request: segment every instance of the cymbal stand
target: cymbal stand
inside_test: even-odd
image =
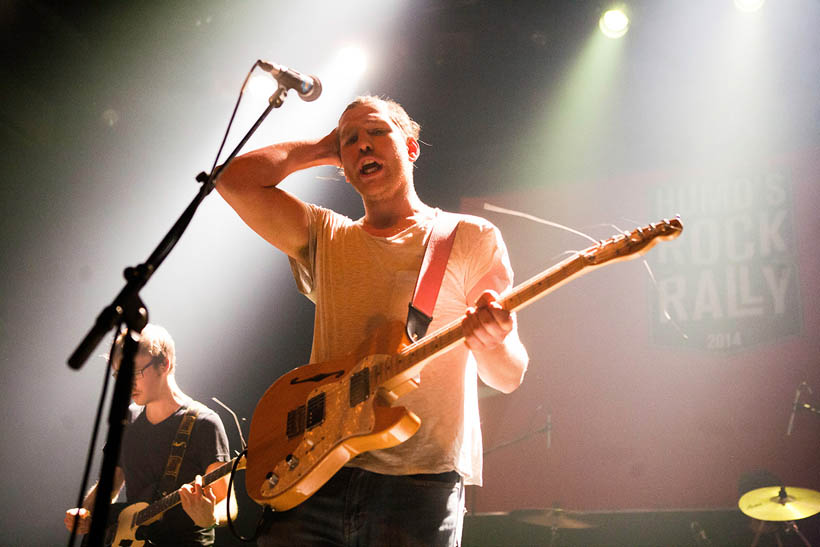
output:
[[[795,533],[802,541],[806,547],[812,547],[810,542],[808,540],[799,529],[797,525],[796,521],[788,521],[784,523],[784,527],[787,532],[790,531]]]
[[[549,547],[554,547],[556,544],[556,539],[558,535],[558,528],[556,525],[552,525],[551,527],[550,525],[550,536]]]
[[[787,533],[793,533],[798,536],[806,547],[812,547],[812,545],[798,527],[796,521],[783,521],[783,530]],[[771,522],[765,521],[758,521],[756,532],[750,547],[757,547],[758,542],[767,524],[772,524]],[[779,547],[783,546],[780,536],[780,533],[777,529],[774,533],[776,541]]]

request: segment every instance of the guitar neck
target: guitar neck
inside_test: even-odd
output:
[[[646,253],[660,240],[670,240],[679,236],[683,228],[679,218],[646,226],[627,233],[622,233],[576,253],[504,294],[499,299],[500,305],[506,310],[512,312],[523,308],[578,277],[610,263],[634,259]],[[432,357],[445,351],[464,339],[460,318],[406,347],[396,355],[392,363],[388,364],[386,372],[387,380],[379,383],[389,389],[418,376],[425,363]]]
[[[140,526],[149,521],[158,515],[170,509],[181,502],[180,495],[179,489],[158,500],[136,514],[134,521],[134,526]],[[230,473],[235,460],[231,460],[218,468],[203,476],[202,481],[203,486],[207,486]]]
[[[501,297],[499,302],[503,309],[512,312],[522,309],[542,297],[557,289],[564,284],[581,275],[594,266],[582,255],[578,254],[567,259],[516,287]],[[462,340],[464,336],[460,318],[448,324],[420,340],[406,347],[397,357],[400,370],[419,368],[428,360],[436,355],[445,351]]]

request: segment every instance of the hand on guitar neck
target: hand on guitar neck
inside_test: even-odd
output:
[[[467,310],[462,320],[461,326],[466,344],[476,359],[479,375],[483,382],[504,393],[512,392],[521,384],[529,360],[525,347],[520,343],[515,326],[515,314],[503,308],[498,294],[492,290],[486,290],[481,293],[474,306]],[[512,336],[512,343],[504,344],[508,336]],[[509,366],[497,366],[498,363],[509,363]]]
[[[197,475],[193,483],[184,485],[179,489],[180,501],[183,508],[197,526],[201,528],[208,528],[220,523],[215,513],[217,501],[217,496],[213,491],[211,486],[203,486],[203,481],[202,476]],[[220,499],[224,498],[226,486],[219,489],[220,493]]]

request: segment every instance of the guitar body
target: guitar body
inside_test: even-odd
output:
[[[377,389],[381,377],[397,349],[408,342],[403,337],[403,325],[396,323],[389,325],[347,358],[298,367],[278,379],[261,398],[253,414],[248,443],[246,485],[249,496],[257,503],[267,505],[279,511],[290,509],[305,500],[323,485],[343,466],[355,456],[366,451],[392,447],[405,441],[419,429],[420,419],[403,407],[390,407],[388,401],[394,400],[398,394],[418,386],[411,378],[391,392]]]
[[[149,506],[149,503],[139,502],[129,505],[122,503],[115,503],[110,506],[109,523],[106,528],[103,540],[103,546],[108,547],[143,547],[145,540],[140,540],[135,537],[139,526],[135,524],[139,512]],[[81,547],[88,547],[89,534],[85,534],[81,543]],[[158,520],[160,514],[150,522]]]
[[[116,530],[112,524],[107,533],[104,545],[115,547],[125,546],[132,547],[143,547],[146,541],[135,538],[139,526],[132,525],[135,519],[135,515],[140,511],[149,506],[149,503],[139,502],[124,507],[117,517]],[[113,530],[113,538],[109,539],[111,534]]]

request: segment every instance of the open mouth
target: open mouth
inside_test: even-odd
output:
[[[382,169],[382,165],[374,161],[370,161],[363,164],[360,168],[360,174],[365,175],[369,175],[377,172]]]

